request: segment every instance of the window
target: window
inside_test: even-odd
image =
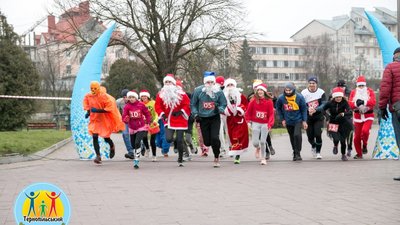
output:
[[[66,51],[66,57],[69,58],[70,58],[71,54],[71,52],[70,51]]]
[[[256,54],[262,54],[263,48],[259,47],[257,47],[256,50]]]
[[[271,47],[266,47],[266,54],[273,54],[273,48]]]
[[[288,54],[288,48],[283,48],[284,52],[284,54]]]
[[[287,61],[283,61],[284,65],[285,68],[289,67],[289,62]]]
[[[266,67],[272,68],[273,66],[274,68],[274,62],[272,60],[268,60],[267,62],[266,60]]]

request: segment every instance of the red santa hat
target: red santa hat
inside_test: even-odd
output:
[[[234,79],[230,78],[229,77],[226,81],[225,79],[224,85],[225,87],[229,85],[229,84],[233,84],[234,87],[237,87],[237,83]]]
[[[128,98],[132,96],[136,98],[137,99],[138,99],[138,95],[133,89],[131,92],[130,90],[127,94],[127,96]]]
[[[148,90],[141,90],[139,94],[140,97],[145,96],[149,98],[150,98],[150,94]]]
[[[366,78],[362,75],[361,75],[357,78],[356,85],[357,86],[364,85],[365,87],[366,83]]]
[[[164,85],[166,81],[170,81],[171,82],[175,85],[176,85],[176,81],[173,74],[166,74],[166,75],[163,80]]]
[[[334,98],[338,97],[342,97],[344,96],[344,92],[343,88],[339,87],[335,87],[334,89],[333,87],[332,93],[332,97]]]
[[[176,80],[176,86],[180,87],[181,89],[183,86],[182,81],[180,80]]]
[[[216,83],[220,85],[221,87],[225,85],[224,84],[225,80],[223,76],[217,76],[216,79]]]
[[[263,83],[260,84],[255,87],[256,91],[257,90],[261,89],[262,90],[265,92],[267,92],[267,85]]]

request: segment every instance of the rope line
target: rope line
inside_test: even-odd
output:
[[[20,96],[4,95],[0,95],[0,98],[5,98],[22,99],[33,99],[50,100],[67,100],[69,101],[73,98],[67,97],[52,97],[36,96]]]

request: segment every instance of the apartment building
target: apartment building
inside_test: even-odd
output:
[[[381,52],[374,33],[369,21],[364,12],[364,8],[357,7],[353,7],[350,12],[350,15],[343,15],[332,18],[332,20],[322,20],[316,19],[312,21],[291,36],[291,39],[296,42],[300,42],[308,36],[317,37],[324,34],[328,34],[335,44],[335,52],[337,62],[353,70],[354,75],[363,74],[369,78],[378,79],[382,76],[383,66]],[[397,21],[396,12],[385,8],[376,7],[374,11],[370,13],[383,23],[394,36],[397,37]]]
[[[39,63],[48,64],[52,66],[58,80],[58,84],[70,90],[72,90],[76,76],[77,76],[80,66],[91,46],[85,45],[74,46],[81,40],[79,35],[83,35],[86,40],[94,40],[107,28],[103,23],[90,15],[89,10],[89,1],[83,1],[77,6],[67,10],[59,17],[56,23],[56,16],[50,15],[47,17],[48,31],[35,36],[35,46],[37,49],[37,60]],[[112,46],[107,48],[103,63],[101,79],[107,77],[111,66],[113,62],[120,58],[128,58],[129,56],[127,49],[120,46]],[[112,36],[120,35],[119,31],[115,31]]]
[[[304,64],[302,57],[304,54],[304,44],[300,42],[283,42],[261,41],[249,41],[249,46],[252,50],[253,54],[253,58],[256,62],[257,78],[262,80],[270,86],[277,88],[282,87],[288,82],[293,82],[298,88],[306,85],[308,76],[303,66]]]

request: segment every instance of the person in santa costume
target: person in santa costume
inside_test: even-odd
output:
[[[123,121],[129,126],[129,129],[131,145],[134,149],[133,162],[135,170],[139,168],[139,160],[141,149],[141,142],[147,135],[148,127],[152,121],[151,115],[147,107],[143,103],[139,101],[139,95],[134,91],[130,91],[127,93],[128,101],[126,105],[125,105],[122,117]]]
[[[148,90],[141,90],[139,94],[140,99],[145,105],[148,109],[151,114],[152,120],[151,124],[149,126],[154,127],[158,126],[158,116],[156,112],[155,111],[155,101],[151,99],[150,94]],[[149,148],[151,146],[152,154],[152,162],[156,161],[156,137],[157,133],[150,133],[150,146],[149,147],[148,137],[146,135],[143,139],[143,145],[144,143],[146,149],[145,152],[145,156],[149,158]]]
[[[224,85],[225,87],[223,91],[227,101],[227,106],[225,109],[224,115],[226,116],[226,120],[228,135],[230,140],[231,146],[229,150],[229,156],[235,156],[234,164],[240,164],[240,156],[243,152],[247,151],[249,142],[248,130],[248,126],[245,117],[245,113],[247,106],[247,98],[241,93],[239,88],[237,88],[237,84],[234,79],[228,78],[230,79],[225,80]]]
[[[204,141],[205,146],[211,146],[214,154],[214,167],[216,168],[220,167],[219,158],[221,143],[219,138],[219,134],[221,123],[220,113],[224,113],[226,106],[226,99],[223,93],[219,87],[214,83],[216,82],[215,73],[211,71],[206,71],[203,73],[204,77],[203,79],[204,85],[196,87],[193,93],[191,101],[191,109],[196,121],[200,123],[201,131]]]
[[[346,98],[344,98],[344,90],[340,87],[335,87],[332,91],[332,99],[325,104],[319,105],[315,112],[322,112],[329,111],[329,122],[327,126],[327,130],[329,137],[333,139],[334,146],[333,150],[333,154],[338,154],[338,145],[340,141],[341,147],[341,151],[342,157],[340,158],[344,161],[348,160],[346,153],[346,144],[347,138],[349,134],[353,128],[350,121],[346,118],[352,114],[352,112]]]
[[[370,131],[374,118],[373,109],[376,103],[375,95],[374,91],[370,88],[366,86],[366,80],[364,76],[360,75],[357,79],[356,88],[351,91],[349,99],[349,104],[351,108],[354,112],[353,114],[354,132],[354,144],[356,151],[357,155],[355,155],[354,159],[362,159],[364,154],[368,153],[367,147]]]
[[[263,83],[256,86],[255,88],[257,91],[254,96],[254,99],[250,101],[245,116],[246,120],[251,127],[252,131],[252,142],[254,147],[256,148],[260,147],[261,151],[261,160],[260,165],[267,165],[266,158],[266,139],[269,131],[272,127],[274,123],[274,110],[273,103],[272,99],[267,97],[267,85]]]
[[[230,148],[226,146],[230,146],[229,137],[227,139],[226,136],[228,136],[227,118],[226,115],[222,114],[220,114],[221,120],[220,132],[219,135],[221,143],[221,152],[220,157],[224,157],[222,156],[226,155],[226,149],[228,149]],[[224,91],[225,85],[225,78],[222,76],[217,76],[216,79],[216,85],[219,86],[222,91]]]
[[[164,86],[156,96],[155,109],[158,115],[163,118],[166,128],[165,135],[168,143],[172,143],[174,140],[174,135],[176,132],[176,138],[178,153],[178,166],[183,167],[183,139],[184,131],[188,129],[188,120],[191,112],[190,107],[190,100],[186,93],[180,88],[176,86],[176,81],[173,74],[167,74],[163,80]]]
[[[98,140],[98,136],[104,138],[105,142],[110,145],[110,158],[113,158],[115,154],[115,146],[113,142],[110,137],[111,133],[115,133],[125,129],[124,125],[122,122],[121,115],[118,110],[116,104],[115,99],[111,96],[106,93],[105,89],[101,90],[100,83],[96,81],[91,81],[90,86],[91,92],[85,95],[83,101],[83,107],[87,112],[85,116],[87,118],[89,118],[88,130],[89,134],[93,136],[93,144],[96,156],[93,163],[101,164],[101,160],[100,147]]]

